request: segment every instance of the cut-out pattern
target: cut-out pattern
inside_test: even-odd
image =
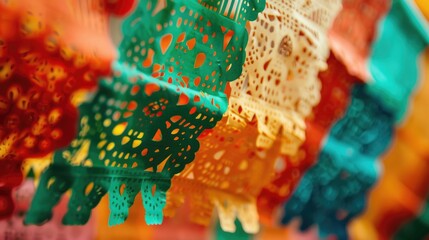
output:
[[[77,118],[77,112],[71,101],[72,94],[80,90],[89,89],[96,86],[96,77],[109,74],[111,62],[115,56],[115,49],[109,38],[108,27],[108,11],[104,0],[55,1],[45,0],[38,1],[26,0],[0,0],[0,146],[0,160],[3,166],[8,166],[9,171],[0,173],[0,183],[2,192],[10,193],[10,189],[18,185],[21,177],[20,165],[22,160],[28,157],[40,157],[54,150],[67,145],[74,137]],[[0,207],[0,217],[7,217],[14,208],[7,204],[8,208]],[[127,0],[117,2],[118,7],[124,2],[131,2]],[[10,196],[1,194],[0,198],[4,197],[10,200]]]
[[[296,190],[285,206],[285,214],[282,221],[286,223],[296,217],[301,217],[301,228],[306,229],[312,225],[317,224],[322,237],[334,233],[338,239],[347,239],[346,224],[364,209],[367,192],[377,179],[379,172],[378,156],[386,150],[392,138],[394,117],[372,95],[368,94],[366,87],[362,85],[356,85],[353,90],[351,103],[344,117],[337,122],[332,128],[319,155],[318,162],[305,174]]]
[[[320,83],[317,77],[319,71],[326,69],[326,60],[329,53],[327,31],[341,6],[341,1],[333,0],[316,1],[298,0],[291,1],[279,0],[267,1],[267,8],[259,17],[257,21],[250,23],[249,42],[247,48],[247,56],[243,73],[239,79],[231,85],[232,90],[230,99],[229,124],[241,128],[254,118],[258,119],[258,127],[260,134],[257,139],[257,147],[269,148],[278,137],[281,139],[282,153],[290,155],[294,155],[305,138],[305,127],[304,118],[310,114],[312,109],[320,100]]]
[[[52,208],[66,191],[71,189],[72,193],[69,204],[69,209],[63,220],[64,224],[83,224],[88,220],[92,208],[96,206],[104,194],[109,193],[110,213],[109,225],[120,224],[127,218],[129,207],[133,204],[135,196],[141,191],[148,225],[162,223],[165,195],[170,186],[170,179],[192,161],[199,146],[197,138],[205,129],[214,127],[222,117],[227,107],[227,99],[224,90],[227,82],[239,77],[244,59],[244,49],[247,39],[245,27],[193,1],[186,0],[164,1],[150,0],[140,2],[133,14],[125,20],[123,27],[124,38],[119,47],[120,61],[114,65],[115,71],[112,78],[101,81],[98,91],[93,99],[80,107],[81,115],[78,137],[66,148],[54,154],[54,162],[41,177],[40,184],[26,219],[26,223],[41,223],[50,219]]]
[[[221,95],[225,86],[225,81],[232,81],[240,76],[245,56],[244,48],[247,41],[247,33],[244,27],[211,11],[190,0],[189,6],[182,6],[174,1],[166,0],[157,2],[147,1],[142,2],[131,17],[127,18],[123,26],[124,37],[119,48],[121,60],[158,79],[185,88],[203,90],[212,95]],[[152,31],[144,31],[150,21],[156,23],[151,27]],[[189,101],[196,101],[199,99],[189,99]],[[161,4],[165,8],[159,10]]]
[[[265,0],[221,0],[223,1],[215,0],[198,0],[198,2],[209,9],[217,12],[231,19],[232,19],[240,24],[245,25],[248,21],[252,21],[257,19],[259,13],[263,11],[265,7]]]
[[[258,209],[263,219],[267,219],[270,223],[274,215],[274,210],[286,201],[293,192],[305,172],[316,160],[320,151],[322,141],[333,123],[343,115],[348,105],[352,87],[358,80],[348,74],[347,69],[332,54],[328,60],[328,69],[318,75],[322,84],[321,93],[321,99],[318,105],[314,108],[312,113],[306,120],[306,139],[304,143],[300,148],[297,155],[293,156],[284,156],[276,165],[275,172],[275,176],[272,182],[263,189],[258,197]]]
[[[256,207],[256,197],[260,190],[273,178],[271,173],[276,159],[280,154],[278,146],[268,150],[258,149],[253,141],[258,135],[256,123],[250,124],[240,130],[234,129],[227,125],[227,121],[225,117],[213,130],[206,133],[201,139],[201,147],[196,156],[196,160],[190,164],[179,174],[172,179],[172,186],[167,195],[166,215],[172,216],[178,207],[183,204],[186,197],[190,202],[190,219],[198,224],[208,225],[211,220],[211,216],[214,206],[217,210],[221,226],[225,231],[234,232],[236,218],[241,221],[244,231],[251,233],[259,231],[258,215]]]
[[[275,162],[282,152],[291,154],[296,150],[288,150],[293,145],[298,145],[296,138],[288,139],[282,138],[277,144],[283,143],[280,152],[279,145],[269,150],[277,138],[277,134],[282,126],[290,126],[283,129],[283,136],[293,136],[295,126],[293,120],[304,122],[294,111],[295,107],[288,108],[294,100],[301,101],[296,98],[284,104],[285,99],[307,95],[314,93],[319,94],[318,71],[326,65],[325,51],[328,51],[326,30],[340,5],[338,0],[322,6],[315,2],[289,1],[267,1],[267,8],[255,22],[250,23],[250,39],[247,49],[245,72],[238,81],[232,83],[231,106],[228,120],[224,120],[202,140],[202,146],[196,156],[196,160],[175,177],[168,195],[166,214],[173,215],[176,209],[188,198],[192,204],[191,218],[194,222],[206,224],[210,221],[213,206],[217,207],[221,226],[226,231],[235,231],[235,221],[237,217],[242,224],[244,231],[254,233],[259,229],[256,198],[260,191],[271,179]],[[308,51],[306,58],[297,66],[294,62],[298,56]],[[290,74],[296,74],[296,78],[287,80],[287,72],[282,72],[289,67]],[[264,69],[257,65],[262,65],[271,60],[273,64]],[[301,25],[298,20],[306,20]],[[283,33],[282,38],[276,35]],[[297,45],[292,49],[291,44]],[[271,49],[266,51],[265,46]],[[259,78],[260,74],[265,76]]]
[[[329,32],[330,47],[338,59],[344,63],[351,75],[358,77],[362,80],[365,81],[369,79],[369,75],[367,67],[367,59],[370,53],[372,44],[376,33],[378,24],[387,12],[390,6],[390,0],[381,0],[377,1],[367,0],[348,0],[343,2],[343,7],[337,16]]]
[[[356,86],[353,92],[352,102],[344,118],[334,125],[319,156],[319,161],[303,178],[295,193],[285,206],[285,214],[283,222],[287,222],[298,215],[302,220],[302,228],[305,229],[314,224],[318,225],[321,235],[336,234],[338,239],[347,239],[346,225],[357,215],[362,211],[365,205],[365,196],[367,192],[377,178],[377,158],[388,146],[391,140],[394,124],[402,118],[412,92],[416,84],[418,71],[416,64],[416,57],[427,44],[429,39],[427,33],[423,32],[422,24],[406,1],[398,0],[392,2],[392,6],[386,18],[381,22],[380,31],[373,47],[369,63],[371,76],[373,81],[364,86]],[[395,60],[400,59],[407,64],[401,64]]]

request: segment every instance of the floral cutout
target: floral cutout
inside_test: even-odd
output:
[[[255,117],[258,122],[258,127],[260,134],[257,138],[257,146],[263,148],[270,148],[277,138],[281,139],[281,153],[289,155],[294,155],[305,138],[305,117],[311,114],[312,107],[320,101],[320,82],[317,76],[319,71],[326,69],[326,60],[329,54],[327,31],[341,6],[341,1],[332,0],[320,1],[294,0],[292,1],[278,0],[267,1],[267,8],[260,16],[257,21],[250,23],[250,38],[247,48],[247,56],[243,73],[239,79],[231,85],[232,90],[230,99],[229,124],[235,127],[243,127]]]
[[[133,204],[135,196],[141,191],[146,212],[145,220],[149,224],[161,224],[163,217],[163,209],[165,205],[165,195],[170,186],[170,179],[192,161],[199,147],[198,137],[205,129],[213,128],[227,109],[227,100],[224,90],[227,82],[235,79],[240,75],[244,56],[244,47],[247,40],[245,27],[201,5],[196,1],[161,1],[151,0],[140,2],[131,16],[126,19],[123,26],[124,38],[119,46],[120,60],[114,66],[113,77],[102,81],[94,98],[80,107],[79,135],[69,146],[55,153],[53,163],[41,177],[40,184],[26,219],[26,223],[41,223],[51,218],[51,211],[61,196],[68,190],[72,191],[68,211],[63,220],[64,224],[84,224],[89,218],[91,211],[105,194],[109,192],[109,206],[111,210],[109,225],[121,224],[127,217],[129,207]]]
[[[37,1],[23,0],[0,0],[0,7],[0,159],[4,167],[0,173],[1,192],[0,199],[6,203],[0,206],[0,218],[9,216],[13,210],[11,194],[12,188],[20,184],[22,176],[20,168],[23,160],[29,157],[41,157],[56,149],[68,145],[73,138],[75,133],[74,125],[77,120],[77,112],[71,101],[73,94],[80,90],[86,90],[96,87],[95,79],[99,76],[109,74],[111,61],[115,58],[115,49],[109,38],[108,27],[109,10],[105,0],[54,1],[46,0]],[[109,8],[113,11],[116,7],[129,5],[121,12],[125,13],[134,1],[122,0]]]

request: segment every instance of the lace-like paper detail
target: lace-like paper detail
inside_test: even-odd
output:
[[[269,148],[278,136],[279,132],[282,146],[282,153],[293,155],[305,138],[305,127],[304,118],[310,114],[312,109],[320,100],[320,83],[317,77],[318,72],[326,68],[326,60],[329,54],[328,41],[326,33],[329,27],[341,5],[341,1],[335,0],[314,1],[294,0],[269,0],[265,11],[261,14],[257,21],[250,23],[250,38],[247,48],[247,56],[242,76],[235,83],[231,84],[232,90],[230,101],[231,109],[229,113],[230,124],[236,127],[242,127],[255,117],[258,121],[258,127],[260,134],[257,139],[257,147]]]
[[[363,210],[365,203],[366,193],[376,180],[378,176],[378,171],[377,157],[386,150],[392,138],[394,117],[381,106],[374,97],[368,94],[364,86],[356,85],[353,90],[351,103],[344,117],[334,125],[319,156],[318,162],[304,176],[295,192],[285,206],[285,214],[282,222],[286,223],[295,217],[301,217],[301,228],[306,229],[314,224],[318,225],[322,236],[333,234],[337,235],[338,239],[346,239],[347,234],[346,227],[347,223]]]
[[[292,157],[286,156],[282,157],[281,161],[277,162],[275,170],[276,172],[274,180],[262,190],[258,198],[258,209],[263,219],[267,219],[270,223],[274,215],[274,210],[286,201],[293,192],[304,173],[317,159],[322,141],[333,123],[342,116],[349,103],[349,97],[352,87],[358,80],[349,75],[345,66],[338,61],[332,54],[328,60],[328,69],[318,75],[322,84],[321,93],[321,99],[318,105],[314,108],[312,114],[306,119],[306,139],[304,143],[300,148],[297,155]]]
[[[387,12],[390,6],[390,0],[380,0],[376,1],[370,0],[348,0],[343,2],[343,7],[336,18],[329,33],[329,37],[331,48],[338,59],[344,63],[351,75],[357,76],[364,81],[368,80],[370,76],[367,67],[367,59],[370,53],[372,44],[377,30],[378,23]]]
[[[259,102],[258,98],[272,90],[266,89],[257,96],[253,96],[249,92],[239,96],[241,91],[250,91],[251,87],[260,87],[254,78],[252,84],[245,76],[253,76],[257,73],[242,75],[237,84],[232,83],[233,92],[230,101],[232,111],[237,108],[243,115],[247,114],[246,120],[230,111],[229,121],[233,120],[232,125],[242,124],[239,130],[227,125],[224,119],[207,137],[202,139],[202,146],[196,157],[196,161],[191,164],[180,174],[173,179],[172,188],[169,192],[166,210],[166,215],[173,215],[175,210],[184,202],[185,197],[190,198],[192,209],[192,220],[199,223],[208,224],[210,220],[213,206],[218,209],[221,227],[226,231],[236,231],[234,222],[237,217],[241,222],[245,231],[253,233],[258,231],[259,227],[255,201],[257,195],[264,185],[271,179],[274,163],[280,155],[277,146],[269,151],[255,150],[259,147],[268,148],[274,143],[261,144],[262,141],[275,141],[281,123],[290,120],[283,116],[296,114],[288,114],[284,106],[279,106],[280,102],[272,103],[279,109],[275,109],[269,114],[280,113],[279,117],[272,120],[271,125],[278,120],[278,125],[268,139],[264,140],[263,134],[258,134],[263,126],[268,124],[268,120],[256,118],[250,125],[246,124],[252,121],[255,114],[264,105],[271,104],[271,100],[265,99]],[[248,55],[247,64],[253,65],[255,60],[258,64],[266,63],[258,58],[263,46],[269,46],[267,39],[263,40],[256,32],[260,29],[266,30],[266,38],[270,36],[275,39],[278,32],[289,32],[290,36],[286,34],[295,44],[303,44],[301,52],[287,54],[281,51],[286,51],[282,46],[269,56],[278,58],[272,64],[280,68],[291,63],[291,74],[296,74],[301,83],[297,81],[291,84],[291,88],[304,92],[314,87],[307,86],[305,81],[307,77],[317,73],[325,64],[325,55],[320,53],[327,50],[327,37],[322,35],[329,25],[329,15],[326,10],[338,7],[338,2],[322,7],[314,3],[307,5],[298,1],[294,1],[286,3],[282,1],[268,1],[266,11],[261,14],[256,23],[251,23],[251,39],[248,48]],[[308,69],[295,69],[292,61],[296,60],[297,55],[308,51],[307,59],[300,62],[302,66],[308,64]],[[289,19],[299,19],[308,22],[302,25],[288,24]],[[287,81],[287,77],[279,72],[277,81]],[[313,50],[309,49],[308,41],[315,41]],[[275,68],[271,67],[263,71],[274,73]],[[237,100],[244,102],[245,107],[237,106]],[[319,47],[320,56],[313,56]],[[306,7],[307,12],[300,12],[301,7]],[[268,25],[272,21],[276,21],[271,29]],[[288,30],[292,26],[296,27],[296,32]],[[256,50],[251,47],[261,44]],[[287,91],[288,84],[281,89]],[[313,81],[318,84],[316,76]],[[254,143],[252,139],[260,139]],[[288,152],[284,147],[282,152]],[[272,49],[274,44],[277,40],[273,40]],[[289,9],[293,13],[286,13]],[[281,38],[277,38],[280,45]],[[289,134],[285,129],[284,133]]]
[[[0,184],[3,192],[10,193],[10,188],[19,185],[21,176],[20,165],[23,159],[29,157],[39,157],[70,143],[74,136],[75,130],[74,126],[77,120],[77,112],[71,101],[71,97],[76,91],[96,87],[95,78],[110,73],[110,65],[115,55],[115,49],[110,41],[107,29],[108,25],[108,12],[104,0],[55,1],[45,0],[38,1],[26,0],[0,0],[0,154],[0,159],[4,170],[9,170],[0,173]],[[9,203],[0,207],[0,217],[7,217],[13,209]],[[9,201],[12,197],[1,194],[0,198],[5,198]]]
[[[172,216],[177,208],[181,206],[186,198],[190,201],[190,217],[192,221],[201,224],[208,225],[212,219],[211,214],[215,206],[217,210],[221,226],[225,231],[234,232],[236,218],[241,221],[244,231],[251,233],[259,231],[258,215],[256,207],[256,197],[259,192],[271,179],[275,160],[280,154],[278,146],[268,150],[258,149],[253,140],[259,134],[254,122],[239,130],[234,129],[227,125],[226,117],[214,129],[201,138],[201,147],[194,162],[190,164],[179,174],[173,178],[171,188],[167,196],[167,205],[165,211],[166,215]]]
[[[395,114],[396,121],[402,121],[408,108],[409,100],[414,91],[417,84],[418,84],[419,70],[416,63],[419,56],[427,46],[429,42],[429,25],[425,23],[422,16],[418,16],[419,12],[415,7],[411,1],[403,0],[394,0],[392,4],[390,11],[380,24],[378,36],[372,47],[372,52],[369,61],[369,69],[371,76],[368,89],[373,96],[378,96],[382,104]],[[397,59],[401,59],[400,63]]]
[[[72,190],[68,211],[63,220],[65,224],[84,224],[88,219],[92,208],[96,206],[103,195],[108,192],[111,212],[109,225],[121,224],[128,217],[128,209],[133,203],[135,197],[141,190],[148,224],[158,224],[162,222],[165,202],[165,195],[170,186],[170,179],[192,161],[199,146],[197,138],[203,130],[214,127],[222,117],[227,107],[227,98],[223,92],[227,81],[239,77],[244,59],[244,48],[247,38],[246,31],[244,27],[202,6],[196,2],[187,0],[163,1],[140,1],[136,10],[125,22],[123,28],[124,38],[119,49],[123,63],[116,63],[113,78],[102,81],[98,92],[92,101],[81,106],[80,132],[70,146],[54,154],[54,162],[41,177],[40,184],[26,219],[26,223],[41,223],[51,218],[51,210],[65,191]]]

